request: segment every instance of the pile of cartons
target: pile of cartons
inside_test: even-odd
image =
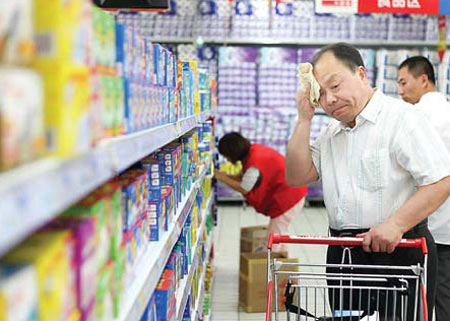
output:
[[[267,253],[266,242],[268,230],[267,226],[255,226],[241,228],[240,255],[239,295],[239,303],[246,312],[265,312],[266,308],[267,284]],[[285,311],[284,300],[284,292],[286,287],[287,279],[287,275],[278,275],[278,303],[279,311]],[[298,259],[288,258],[287,253],[272,253],[272,259],[276,258],[285,262],[294,263],[298,263]]]

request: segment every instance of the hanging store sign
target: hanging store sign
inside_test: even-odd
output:
[[[132,10],[140,10],[144,11],[149,10],[170,10],[170,0],[93,0],[94,4],[103,9],[111,10],[115,9],[116,10],[122,9],[127,10],[127,9]]]
[[[450,15],[450,1],[448,0],[440,0],[440,14],[443,15]]]
[[[433,14],[435,15],[439,13],[439,0],[359,0],[358,11],[360,13],[383,13],[406,14]],[[446,2],[449,0],[441,0]]]
[[[358,13],[358,0],[315,0],[315,12],[318,13]]]

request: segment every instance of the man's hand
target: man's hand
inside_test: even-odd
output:
[[[368,232],[357,235],[357,237],[363,237],[363,247],[364,251],[369,252],[383,252],[392,253],[401,240],[403,234],[400,227],[393,222],[388,220],[388,221],[382,223],[371,228]]]
[[[296,97],[296,100],[298,112],[298,120],[300,121],[302,120],[311,121],[314,115],[314,107],[311,105],[310,100],[310,85],[308,84],[304,87],[306,87],[306,91],[298,90]]]

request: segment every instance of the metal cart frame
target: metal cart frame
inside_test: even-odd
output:
[[[398,321],[416,321],[421,320],[428,321],[428,315],[426,297],[426,269],[428,257],[428,251],[425,238],[411,239],[402,239],[397,247],[410,247],[420,249],[424,257],[424,263],[410,266],[360,265],[351,264],[351,248],[355,246],[362,246],[363,238],[342,237],[294,236],[271,234],[268,243],[267,292],[266,321],[271,321],[273,311],[275,315],[275,321],[279,320],[278,292],[277,285],[279,275],[288,276],[287,286],[285,293],[285,304],[287,312],[287,320],[290,321],[290,313],[296,313],[296,320],[339,321],[359,320],[364,321],[380,320]],[[272,245],[280,243],[336,245],[343,246],[343,257],[342,264],[285,263],[276,259],[271,259]],[[318,312],[325,315],[331,312],[331,316],[317,317]],[[297,292],[297,307],[293,304],[296,290]],[[349,258],[350,264],[344,262],[345,255]],[[322,270],[332,268],[333,273]],[[317,298],[317,289],[322,294]],[[276,310],[271,311],[273,302]],[[299,271],[300,267],[307,271]],[[408,298],[412,293],[414,298]],[[316,311],[319,304],[321,309]],[[413,308],[407,304],[414,304]],[[318,268],[319,272],[313,270]]]

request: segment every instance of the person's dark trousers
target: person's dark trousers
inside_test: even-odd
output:
[[[438,269],[437,276],[437,285],[436,292],[435,311],[436,321],[450,321],[450,245],[436,244],[438,261],[437,265]]]
[[[359,306],[368,313],[372,314],[373,310],[378,308],[381,318],[386,314],[391,317],[387,320],[392,320],[393,313],[398,316],[400,312],[400,300],[397,300],[397,306],[393,307],[393,299],[391,291],[380,292],[364,290],[347,290],[342,292],[343,299],[341,302],[340,292],[335,290],[329,289],[329,301],[331,310],[340,310],[340,303],[343,303],[343,310],[359,310]],[[351,248],[352,264],[361,265],[372,265],[405,266],[415,265],[419,262],[423,265],[423,254],[419,249],[411,248],[397,248],[392,254],[382,253],[370,253],[366,252],[359,246]],[[433,237],[428,229],[426,222],[423,222],[403,235],[403,238],[414,238],[425,237],[427,241],[428,251],[427,278],[427,292],[428,320],[432,320],[436,289],[437,259],[436,248]],[[391,270],[373,269],[355,269],[350,271],[350,269],[327,268],[327,273],[395,274],[407,274],[403,271],[395,273]],[[329,246],[327,253],[327,264],[341,264],[344,250],[342,246]],[[413,320],[416,291],[415,283],[408,286],[408,302],[407,321]],[[368,230],[350,230],[340,231],[330,230],[331,236],[354,236]],[[380,286],[380,283],[374,283],[363,281],[353,283],[354,286],[367,286],[371,287]],[[389,283],[384,285],[390,288],[399,285],[395,283],[399,278],[389,280]],[[329,287],[339,285],[339,281],[327,281]],[[344,263],[348,263],[347,256]],[[418,320],[423,319],[419,316]]]

